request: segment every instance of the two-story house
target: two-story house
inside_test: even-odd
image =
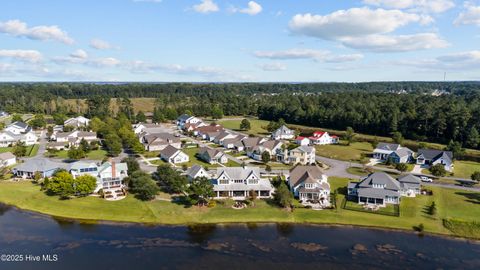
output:
[[[290,173],[288,177],[288,183],[295,196],[304,203],[315,201],[322,202],[322,205],[327,206],[330,204],[330,185],[327,176],[323,174],[322,170],[317,166],[305,166],[299,165],[290,170]]]
[[[316,154],[315,156],[316,151],[314,147],[302,145],[298,147],[290,150],[286,149],[277,149],[277,161],[282,162],[286,164],[290,164],[294,165],[297,164],[306,165],[315,164],[316,160],[315,161]]]
[[[275,140],[289,140],[295,138],[295,132],[284,125],[283,125],[280,127],[272,133],[271,137]]]
[[[254,191],[258,198],[271,198],[274,189],[269,179],[261,178],[259,167],[218,167],[216,173],[212,181],[213,183],[215,195],[215,199],[221,199],[232,198],[236,200],[244,200],[250,196],[250,192]]]
[[[322,131],[315,131],[312,136],[308,138],[311,144],[319,145],[336,144],[339,142],[339,138],[336,136],[331,136],[328,132]]]

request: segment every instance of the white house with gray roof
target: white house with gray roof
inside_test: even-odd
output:
[[[211,177],[210,173],[205,170],[202,166],[198,165],[194,165],[188,169],[185,174],[186,174],[187,178],[191,181],[194,179],[202,177],[206,177],[206,178],[210,179]]]
[[[96,165],[98,164],[91,162],[77,161],[79,162],[72,163],[67,169],[75,178],[79,176],[86,175],[91,175],[97,179],[97,186],[94,191],[96,193],[101,189],[105,190],[112,189],[120,189],[125,187],[124,178],[128,176],[128,167],[126,163],[106,162],[100,165]]]
[[[28,146],[37,143],[38,139],[38,138],[34,132],[32,131],[26,132],[28,133],[15,134],[9,131],[5,130],[1,132],[0,133],[0,147],[7,147],[12,145],[18,142],[22,142],[26,145]]]
[[[14,167],[12,171],[15,176],[19,178],[29,179],[33,179],[37,171],[43,177],[51,177],[57,170],[62,169],[68,169],[69,165],[65,163],[59,162],[53,162],[48,159],[44,158],[35,158],[33,159],[29,159],[24,162],[19,164]]]
[[[384,162],[390,159],[394,163],[408,163],[413,161],[414,152],[408,148],[403,147],[399,144],[385,143],[379,143],[373,152],[373,158],[377,159],[380,161]]]
[[[276,140],[289,140],[295,138],[295,132],[284,125],[281,126],[281,127],[276,130],[272,133],[271,137]]]
[[[259,167],[221,167],[217,169],[212,181],[214,187],[215,199],[223,199],[232,198],[236,200],[244,200],[249,197],[250,191],[255,191],[257,195],[257,198],[268,198],[272,197],[274,188],[269,179],[261,178]]]
[[[16,121],[8,125],[4,130],[12,133],[16,135],[23,134],[24,134],[32,130],[30,126],[29,125],[25,123],[20,121]]]
[[[293,191],[295,197],[297,197],[304,203],[312,201],[317,202],[315,201],[321,202],[322,206],[326,206],[330,205],[330,185],[327,176],[323,174],[322,170],[316,165],[312,166],[305,166],[299,165],[290,170],[290,173],[287,180],[291,190]]]
[[[211,149],[207,147],[203,147],[199,149],[198,153],[198,157],[204,161],[209,163],[212,164],[224,164],[228,162],[228,158],[226,154],[223,152],[219,150],[215,149]]]
[[[358,201],[361,204],[368,204],[384,206],[387,204],[399,204],[402,196],[414,197],[416,195],[420,193],[420,180],[416,177],[412,175],[399,176],[398,180],[383,172],[376,172],[371,174],[359,182],[350,182],[347,187],[349,199]]]
[[[91,120],[87,118],[82,116],[77,116],[79,117],[70,118],[64,121],[64,126],[71,126],[77,128],[86,127],[89,125],[90,121]]]
[[[430,149],[419,149],[417,156],[416,164],[420,165],[425,168],[429,168],[434,165],[439,164],[443,164],[446,171],[452,172],[454,168],[453,157],[453,153],[450,151],[446,151]]]
[[[171,145],[169,145],[161,151],[160,154],[161,159],[162,159],[167,162],[174,164],[184,163],[189,161],[189,156],[185,153],[179,149]]]

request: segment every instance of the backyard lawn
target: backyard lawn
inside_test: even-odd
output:
[[[454,162],[454,177],[456,177],[470,179],[472,174],[476,171],[480,171],[480,163],[469,161],[460,161],[458,160]]]
[[[40,191],[40,187],[29,182],[12,182],[0,181],[0,201],[23,208],[48,214],[70,218],[155,223],[173,224],[239,222],[286,222],[349,224],[411,230],[415,226],[423,224],[426,232],[453,234],[442,225],[442,218],[453,218],[466,221],[478,221],[480,214],[480,193],[432,187],[433,196],[419,196],[415,198],[403,198],[400,208],[400,217],[394,217],[348,210],[339,207],[335,210],[314,211],[310,209],[299,208],[292,212],[286,211],[264,201],[255,202],[256,206],[241,210],[233,210],[229,206],[220,204],[213,208],[186,207],[182,205],[163,201],[140,202],[129,195],[125,200],[110,202],[94,197],[78,198],[70,200],[60,200],[56,197],[46,195]],[[337,201],[339,205],[343,199],[348,179],[331,177],[330,180],[332,191],[338,189]],[[426,213],[426,209],[434,200],[438,210],[436,216],[432,217]]]
[[[87,155],[86,159],[93,160],[103,160],[107,155],[107,151],[103,150],[99,149],[101,150],[96,150],[90,151]],[[68,159],[68,152],[67,150],[63,150],[55,153],[52,157],[62,159]],[[46,153],[46,155],[49,155],[49,153]]]
[[[319,145],[315,146],[317,155],[322,156],[329,158],[341,160],[346,161],[352,161],[364,163],[368,163],[368,158],[362,157],[372,153],[373,149],[372,145],[367,142],[357,142],[351,143],[348,147],[344,141],[340,141],[340,144],[332,145]]]
[[[26,151],[27,156],[29,156],[31,157],[36,155],[38,151],[40,145],[36,144],[35,145],[27,146]],[[11,152],[13,148],[14,147],[4,147],[0,148],[0,153]]]

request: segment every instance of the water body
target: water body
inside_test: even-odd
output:
[[[23,262],[0,262],[0,269],[70,269],[131,269],[135,270],[160,269],[343,269],[480,269],[480,244],[469,241],[430,236],[420,237],[416,234],[369,229],[342,227],[295,225],[262,225],[174,226],[150,226],[132,225],[86,224],[58,219],[0,206],[0,254],[12,254],[23,255]],[[58,261],[25,262],[27,255],[37,256],[50,255],[52,261],[58,255]]]

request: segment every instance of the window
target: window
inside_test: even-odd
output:
[[[219,184],[224,184],[225,185],[230,183],[228,182],[230,181],[223,179],[219,181]]]
[[[250,179],[248,182],[248,184],[258,184],[258,180],[256,179]]]
[[[316,186],[314,184],[308,183],[306,185],[305,183],[305,188],[310,189],[312,189]]]

